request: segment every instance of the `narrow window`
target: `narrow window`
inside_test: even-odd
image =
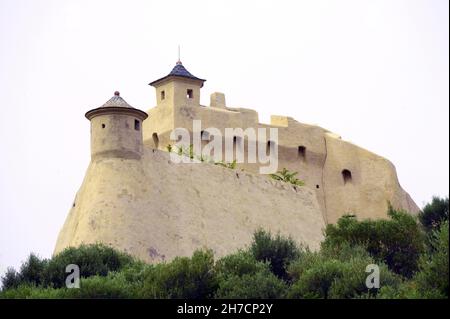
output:
[[[187,89],[187,97],[188,99],[192,99],[193,97],[193,90],[191,89]]]
[[[102,128],[105,128],[107,126],[104,124],[102,124]]]
[[[157,133],[153,133],[152,136],[152,137],[154,144],[155,148],[158,148],[159,144],[159,140],[158,135]]]
[[[344,181],[344,185],[345,184],[352,181],[352,174],[350,170],[346,169],[345,168],[342,172],[342,176]]]
[[[299,146],[298,149],[298,155],[301,160],[305,160],[306,154],[306,147],[304,146]]]
[[[165,91],[164,90],[160,92],[160,97],[161,101],[165,99]]]
[[[140,129],[140,121],[136,119],[135,120],[134,124],[135,130],[139,131]]]

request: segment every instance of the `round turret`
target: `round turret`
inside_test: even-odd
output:
[[[117,90],[113,97],[100,107],[89,111],[84,115],[91,121],[91,157],[93,160],[101,157],[109,157],[131,159],[140,159],[143,152],[142,122],[148,117],[147,113],[132,107],[121,97]]]

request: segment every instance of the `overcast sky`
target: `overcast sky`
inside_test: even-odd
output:
[[[18,266],[32,250],[42,257],[50,257],[59,231],[67,215],[76,192],[80,186],[89,162],[89,122],[84,117],[85,111],[102,105],[118,89],[126,102],[145,111],[156,104],[154,90],[148,83],[167,74],[177,61],[177,46],[181,44],[181,58],[186,68],[196,76],[208,79],[202,91],[201,103],[208,105],[210,92],[225,92],[228,106],[253,108],[259,112],[261,122],[268,122],[271,114],[288,115],[302,122],[320,125],[359,145],[391,160],[397,168],[400,182],[420,207],[434,195],[447,196],[449,191],[449,0],[325,1],[229,1],[92,1],[0,0],[0,273],[8,266]]]

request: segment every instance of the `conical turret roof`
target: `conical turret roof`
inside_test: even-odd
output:
[[[120,93],[117,91],[115,91],[113,97],[109,99],[106,103],[105,103],[100,107],[117,107],[134,108],[126,102],[121,96],[120,98]]]
[[[181,61],[178,61],[175,66],[168,75],[152,82],[148,84],[153,86],[158,83],[171,77],[179,77],[193,80],[201,82],[201,86],[203,86],[203,82],[207,81],[204,79],[199,78],[191,74],[183,65]]]
[[[114,96],[105,103],[100,107],[90,110],[85,115],[90,121],[94,117],[98,115],[109,114],[128,114],[137,117],[144,121],[148,116],[146,112],[140,110],[135,108],[130,105],[121,97],[119,92],[115,90]]]

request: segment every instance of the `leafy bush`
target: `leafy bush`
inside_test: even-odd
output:
[[[1,279],[3,289],[9,289],[18,287],[21,284],[20,275],[14,268],[10,267],[8,267],[7,271]]]
[[[241,276],[235,275],[230,275],[225,277],[221,280],[218,288],[215,297],[221,299],[274,299],[283,298],[285,294],[287,286],[285,282],[275,276],[267,267],[266,269],[258,272],[245,274]]]
[[[428,203],[419,214],[419,220],[427,232],[431,232],[431,231],[439,229],[441,223],[449,220],[449,197],[445,198],[433,197],[431,203]]]
[[[258,261],[255,258],[250,252],[241,250],[237,252],[237,253],[225,256],[218,260],[215,266],[215,269],[218,276],[224,277],[230,275],[242,276],[248,274],[259,272],[269,268],[268,264],[264,262]]]
[[[288,237],[284,237],[279,234],[277,234],[273,239],[271,233],[260,229],[254,233],[253,239],[250,250],[256,260],[270,263],[271,271],[279,278],[284,279],[288,279],[286,268],[289,263],[300,255],[300,250],[292,238]]]
[[[289,266],[289,273],[294,281],[288,294],[288,298],[357,298],[374,296],[378,293],[378,289],[374,288],[370,289],[366,287],[366,279],[369,274],[365,271],[367,266],[375,263],[373,258],[367,253],[363,247],[353,246],[346,245],[341,251],[337,250],[317,252],[306,252]],[[383,264],[379,264],[380,274],[380,287],[387,286],[398,286],[401,281],[399,277],[388,270],[387,266]]]
[[[285,283],[274,275],[270,270],[269,264],[264,262],[258,261],[254,258],[252,254],[247,251],[240,251],[237,253],[226,256],[219,260],[216,264],[216,272],[218,280],[218,288],[214,298],[228,299],[235,298],[250,298],[255,299],[260,298],[264,299],[277,298],[283,298],[287,287]]]
[[[211,251],[195,251],[192,258],[182,257],[177,257],[172,262],[165,264],[158,264],[147,268],[144,274],[144,281],[141,295],[145,298],[171,298],[202,299],[211,297],[214,293],[217,287],[217,281],[215,276],[213,255]]]
[[[20,279],[21,283],[29,283],[33,284],[38,285],[42,283],[42,276],[48,262],[46,259],[42,260],[38,257],[35,254],[31,253],[25,263],[23,263],[20,269]]]
[[[6,273],[1,279],[3,289],[15,288],[21,285],[40,285],[43,280],[43,273],[48,263],[47,259],[42,260],[37,256],[35,254],[31,253],[25,262],[21,265],[19,273],[13,268],[8,268]]]
[[[66,288],[58,289],[61,291],[60,298],[76,298],[87,299],[106,298],[110,299],[125,298],[137,298],[138,296],[136,286],[132,283],[126,280],[126,278],[120,273],[111,273],[107,276],[92,276],[88,278],[82,278],[80,282],[80,289],[70,289]]]
[[[44,288],[40,286],[36,286],[33,284],[21,284],[14,288],[1,291],[0,294],[0,299],[46,299],[53,298],[51,299],[59,298],[63,298],[63,293],[62,289]]]
[[[326,237],[323,246],[338,246],[348,243],[352,245],[361,245],[365,246],[367,250],[377,261],[386,263],[391,270],[408,278],[412,277],[415,271],[417,271],[419,258],[424,249],[424,237],[418,225],[412,216],[402,211],[395,211],[391,206],[388,212],[389,220],[371,220],[357,221],[355,217],[348,215],[339,219],[336,225],[328,225],[325,232]]]
[[[438,296],[448,298],[449,294],[449,224],[448,221],[441,223],[441,229],[434,231],[432,238],[432,244],[434,247],[434,252],[431,254],[427,254],[420,259],[420,272],[416,275],[415,279],[417,283],[418,290],[423,293],[433,291],[435,297]]]
[[[102,276],[106,276],[111,271],[117,271],[126,266],[134,262],[134,259],[129,255],[118,251],[112,248],[102,244],[96,244],[92,245],[82,245],[76,248],[72,247],[67,248],[63,251],[51,259],[48,264],[43,273],[43,285],[57,288],[65,286],[65,280],[67,276],[66,269],[67,265],[72,264],[78,265],[80,269],[80,273],[81,277],[88,277],[97,275]]]

